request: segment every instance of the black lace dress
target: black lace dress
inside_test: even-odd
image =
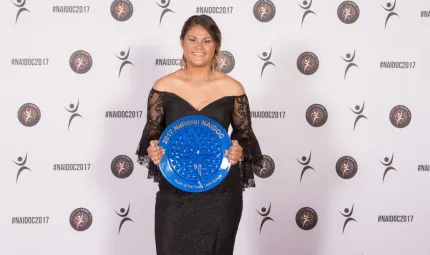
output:
[[[148,178],[153,178],[155,182],[158,182],[159,190],[156,195],[155,214],[155,236],[157,255],[228,255],[233,254],[234,245],[243,207],[242,193],[246,187],[255,187],[253,167],[261,167],[262,154],[257,140],[252,129],[249,104],[246,94],[239,96],[225,96],[211,103],[201,110],[197,110],[185,100],[173,93],[159,91],[152,88],[148,96],[147,109],[147,121],[136,153],[140,164],[146,166],[148,170]],[[244,159],[237,164],[232,166],[224,181],[209,191],[198,193],[190,193],[177,189],[165,180],[163,176],[147,155],[147,149],[151,140],[158,140],[166,126],[175,120],[190,115],[199,115],[209,117],[220,123],[227,131],[231,123],[232,128],[231,139],[237,140],[244,150]]]

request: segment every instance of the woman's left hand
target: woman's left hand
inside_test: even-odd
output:
[[[242,156],[243,149],[239,144],[237,140],[232,140],[232,146],[227,150],[226,151],[226,155],[227,155],[230,162],[230,163],[234,165],[238,163],[238,162]]]

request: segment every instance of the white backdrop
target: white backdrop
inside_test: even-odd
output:
[[[178,38],[184,21],[203,7],[221,7],[221,13],[210,13],[222,31],[222,49],[233,54],[235,63],[229,74],[244,84],[254,112],[253,125],[264,154],[273,160],[272,174],[266,178],[256,177],[256,188],[245,190],[243,216],[237,238],[235,254],[308,254],[323,255],[430,254],[429,234],[430,142],[427,105],[430,75],[429,44],[430,2],[426,0],[400,0],[396,2],[356,0],[359,14],[346,5],[343,14],[357,20],[350,24],[341,22],[337,12],[342,0],[286,1],[229,1],[225,0],[185,1],[131,1],[133,13],[128,20],[118,21],[111,13],[111,1],[55,0],[13,0],[2,3],[3,13],[0,17],[0,100],[1,126],[0,161],[3,167],[0,182],[0,253],[9,255],[40,254],[129,254],[155,254],[153,224],[156,184],[146,178],[147,170],[136,163],[135,151],[145,122],[147,94],[155,80],[177,69],[178,65],[158,65],[165,59],[178,59],[182,54]],[[73,52],[84,50],[92,56],[90,70],[80,74],[72,70],[69,62]],[[312,104],[321,104],[325,109],[328,117],[322,126],[313,126],[306,119],[306,111]],[[312,52],[319,60],[313,74],[303,74],[296,63],[302,52]],[[72,211],[84,207],[92,216],[83,220],[89,223],[84,231],[76,231],[70,222]],[[112,161],[121,154],[130,159],[127,178],[118,178],[111,170]],[[348,170],[356,175],[342,178],[336,171],[336,163],[343,156],[351,156],[357,164]],[[390,111],[399,104],[408,108],[398,113],[410,123],[404,128],[390,122]],[[32,103],[40,110],[40,121],[35,114],[25,124],[25,111],[18,117],[20,106]],[[316,213],[317,221],[296,221],[298,210],[308,206]],[[256,3],[266,8],[268,20],[258,20],[253,11]],[[270,62],[261,76],[263,52],[270,53]],[[128,54],[128,60],[119,77],[121,51]],[[57,170],[63,164],[77,164],[80,170]],[[126,111],[131,117],[114,117],[107,111]],[[59,12],[61,6],[70,6],[79,12]],[[263,210],[270,217],[260,230]],[[128,210],[128,219],[119,229],[123,214]],[[394,68],[384,68],[382,61],[393,62]],[[345,215],[352,212],[351,218],[344,230]],[[25,60],[34,58],[42,60],[29,65]],[[305,231],[301,227],[303,222],[314,227]],[[355,64],[344,73],[352,56]],[[310,154],[309,168],[301,175]],[[354,124],[360,110],[363,117]],[[391,161],[392,169],[382,164]],[[26,167],[21,172],[19,163]]]

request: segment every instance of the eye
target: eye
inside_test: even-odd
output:
[[[211,40],[206,40],[205,43],[211,43],[213,41]]]

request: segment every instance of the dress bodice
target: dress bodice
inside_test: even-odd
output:
[[[138,157],[138,163],[145,165],[148,169],[148,178],[152,178],[159,183],[159,187],[161,191],[167,191],[179,193],[184,192],[178,190],[165,180],[157,166],[154,165],[147,154],[147,149],[151,140],[158,140],[165,128],[171,123],[180,118],[192,115],[204,116],[212,119],[218,122],[225,130],[229,130],[231,124],[232,130],[230,136],[231,140],[237,140],[243,149],[244,157],[238,164],[232,166],[229,173],[223,182],[212,189],[208,192],[222,192],[228,190],[241,190],[244,188],[255,187],[254,176],[253,171],[255,167],[261,167],[262,155],[258,141],[252,129],[249,102],[246,94],[238,96],[224,96],[210,103],[200,110],[195,109],[188,101],[173,93],[165,91],[159,91],[152,88],[149,94],[147,104],[147,119],[136,153]]]

